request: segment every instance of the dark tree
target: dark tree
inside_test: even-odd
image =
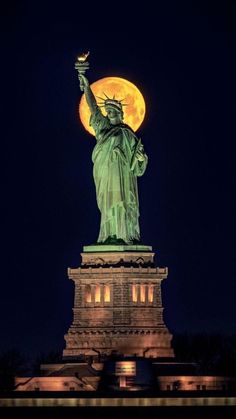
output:
[[[177,362],[195,362],[198,366],[198,374],[210,374],[236,376],[236,336],[216,334],[212,335],[206,334],[185,334],[175,335],[173,339],[173,345]]]
[[[62,362],[62,358],[61,351],[56,351],[52,350],[46,353],[42,352],[32,361],[32,375],[37,375],[37,376],[41,375],[41,370],[40,368],[41,364],[60,363]]]
[[[28,361],[25,355],[22,354],[19,350],[15,349],[8,349],[10,350],[3,351],[0,355],[0,391],[10,391],[14,390],[15,384],[15,377],[22,375],[26,373],[28,369]]]

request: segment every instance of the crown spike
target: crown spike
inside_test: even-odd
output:
[[[105,100],[105,99],[99,96],[96,96],[96,97],[104,102]]]
[[[106,94],[104,91],[103,94],[107,99],[110,99]]]

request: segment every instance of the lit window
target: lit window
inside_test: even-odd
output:
[[[132,361],[119,361],[115,363],[115,375],[124,376],[135,376],[136,374],[136,362]]]
[[[138,299],[138,286],[136,285],[132,285],[132,301],[136,303]]]
[[[104,288],[104,302],[110,302],[110,287],[109,285],[105,285]]]
[[[91,287],[90,285],[86,285],[85,290],[85,302],[87,303],[91,303],[92,299],[91,292]]]
[[[145,287],[146,289],[145,285],[140,285],[140,300],[141,302],[145,302]]]
[[[153,285],[149,285],[148,288],[148,301],[149,303],[153,303],[154,290],[154,286]]]
[[[100,285],[96,285],[95,290],[95,303],[100,302],[101,300],[101,289]]]

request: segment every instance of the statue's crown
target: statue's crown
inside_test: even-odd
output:
[[[101,107],[110,107],[115,109],[121,112],[122,112],[122,108],[123,106],[127,106],[127,104],[121,102],[125,99],[123,99],[119,100],[115,99],[115,95],[114,94],[113,98],[109,98],[105,93],[103,93],[105,96],[105,98],[104,98],[97,96],[102,102],[98,103],[98,106]]]
[[[122,103],[120,101],[113,99],[106,99],[104,103],[105,105],[105,107],[111,107],[116,108],[121,111],[122,111]]]

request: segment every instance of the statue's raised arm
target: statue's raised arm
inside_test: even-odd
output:
[[[82,63],[78,60],[75,64],[75,69],[77,70],[78,74],[78,78],[80,82],[80,87],[81,91],[84,91],[86,99],[87,102],[91,113],[95,113],[97,105],[95,97],[90,87],[90,85],[88,79],[84,76],[85,71],[89,68],[87,62],[82,62]]]

